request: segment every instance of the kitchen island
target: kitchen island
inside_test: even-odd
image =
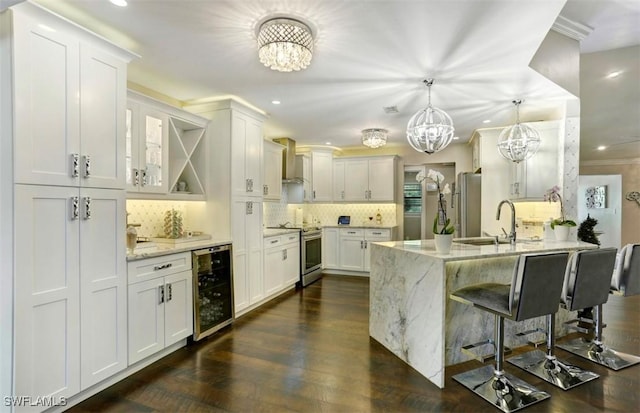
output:
[[[514,246],[508,244],[490,245],[470,245],[454,243],[449,254],[437,254],[433,240],[386,242],[372,244],[370,279],[370,310],[369,335],[389,350],[439,387],[444,388],[445,366],[459,363],[471,359],[459,350],[462,346],[493,338],[494,316],[488,313],[449,299],[450,292],[469,285],[487,282],[510,283],[515,262],[521,254],[598,248],[596,245],[579,242],[519,242]],[[526,344],[526,337],[514,336],[517,332],[544,327],[544,317],[517,323],[505,320],[505,345],[514,348]],[[558,336],[567,333],[562,323],[575,315],[562,309],[558,311],[556,328]]]

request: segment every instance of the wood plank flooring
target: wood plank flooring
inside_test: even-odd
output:
[[[441,390],[393,355],[368,335],[369,278],[325,275],[321,280],[304,289],[290,292],[239,319],[233,324],[201,342],[191,344],[72,408],[71,412],[97,411],[108,412],[426,412],[500,412],[495,408],[451,379],[451,375],[481,366],[479,362],[473,361],[446,368],[446,389]],[[526,409],[532,412],[640,412],[640,365],[614,372],[557,349],[557,357],[600,374],[601,378],[567,391],[558,389],[508,364],[505,369],[550,393],[551,398]],[[604,308],[606,343],[620,351],[640,354],[640,296],[625,298],[611,296]]]

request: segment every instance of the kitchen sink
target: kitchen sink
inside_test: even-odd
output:
[[[495,238],[491,237],[469,237],[467,238],[454,238],[453,241],[454,242],[462,244],[471,245],[481,246],[486,245],[495,245]],[[499,239],[498,242],[500,244],[509,244],[509,239]]]

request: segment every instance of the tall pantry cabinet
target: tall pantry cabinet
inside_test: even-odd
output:
[[[13,86],[2,90],[2,149],[13,148],[13,169],[1,176],[4,185],[11,180],[13,189],[13,279],[14,301],[13,394],[35,397],[69,398],[127,367],[126,283],[124,147],[127,63],[135,56],[32,3],[20,3],[0,14],[2,30],[2,84]]]
[[[185,109],[211,120],[207,133],[209,148],[209,168],[207,175],[206,227],[222,238],[231,238],[233,242],[233,269],[235,314],[239,315],[247,311],[264,299],[263,252],[263,129],[264,115],[232,99],[185,106]]]

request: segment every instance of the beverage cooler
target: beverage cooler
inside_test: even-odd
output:
[[[194,284],[193,292],[194,296],[194,334],[193,339],[197,341],[232,323],[234,316],[232,263],[231,244],[192,251],[193,270],[194,274],[193,280]]]

